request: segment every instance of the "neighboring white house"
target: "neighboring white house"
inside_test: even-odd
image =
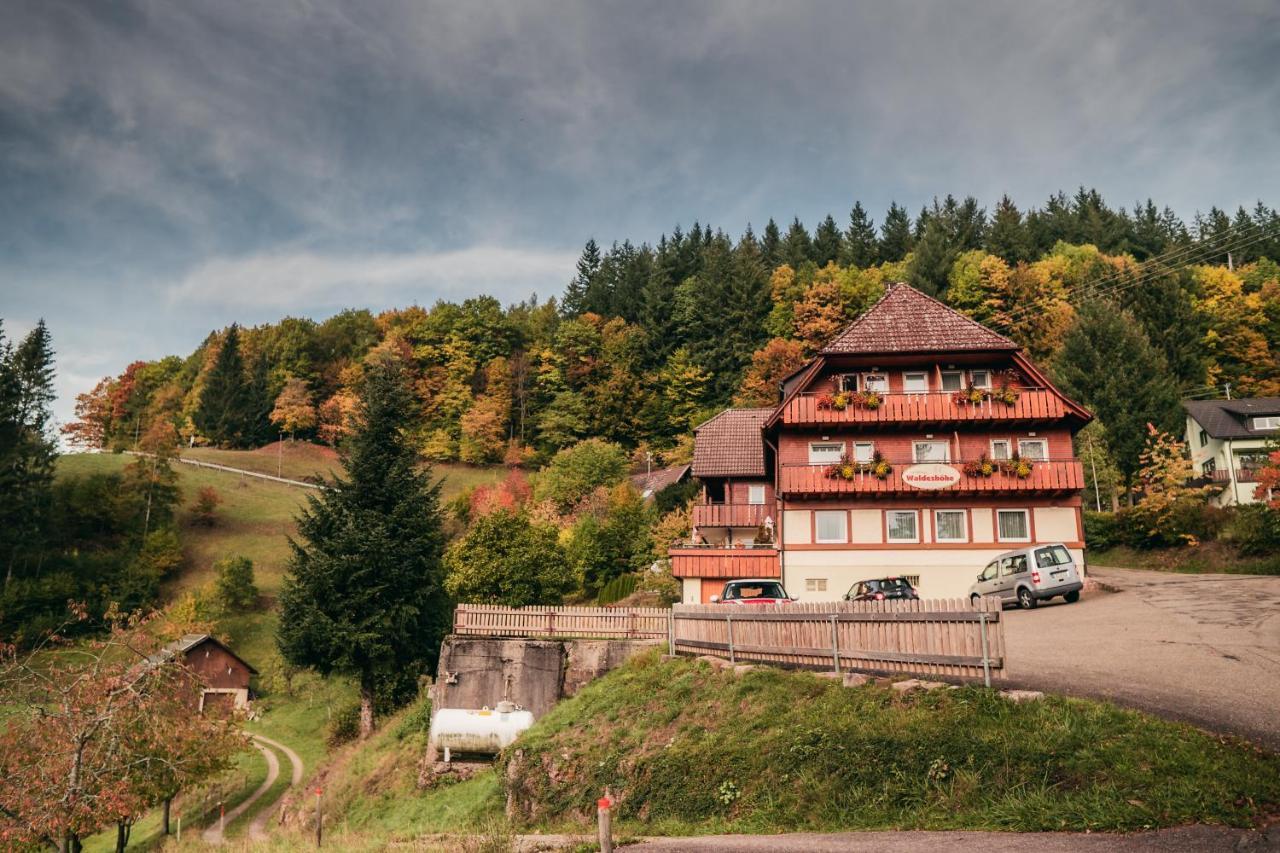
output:
[[[1193,464],[1199,474],[1209,482],[1222,487],[1212,500],[1218,507],[1259,502],[1254,496],[1258,472],[1266,460],[1268,443],[1280,437],[1280,397],[1228,400],[1183,400],[1183,406],[1187,413],[1186,438]]]

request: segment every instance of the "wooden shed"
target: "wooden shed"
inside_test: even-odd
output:
[[[189,634],[163,648],[150,659],[155,663],[178,659],[200,678],[203,688],[198,708],[199,712],[248,709],[250,677],[257,674],[256,670],[222,642],[208,634]]]

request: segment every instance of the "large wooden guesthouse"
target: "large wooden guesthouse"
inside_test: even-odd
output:
[[[838,600],[859,580],[890,576],[911,577],[924,597],[962,596],[994,555],[1026,543],[1064,542],[1079,559],[1084,543],[1081,509],[1082,465],[1073,455],[1072,437],[1092,415],[1059,391],[1013,342],[905,284],[897,284],[805,366],[784,381],[776,408],[728,409],[697,427],[693,473],[703,484],[690,541],[671,547],[671,563],[687,603],[706,602],[731,578],[779,578],[793,597],[807,601]]]

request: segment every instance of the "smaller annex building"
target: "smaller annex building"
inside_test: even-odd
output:
[[[1182,402],[1186,413],[1186,439],[1193,464],[1205,482],[1218,488],[1210,500],[1221,507],[1260,502],[1256,496],[1258,473],[1267,460],[1268,444],[1280,437],[1280,397],[1225,400],[1187,400]]]
[[[979,573],[999,554],[1024,544],[1064,543],[1078,560],[1083,560],[1082,465],[1073,452],[1073,437],[1093,416],[1057,389],[1014,342],[906,284],[892,284],[880,299],[783,384],[775,407],[725,410],[696,428],[693,473],[704,488],[694,507],[690,539],[669,549],[673,575],[681,580],[685,603],[708,602],[729,579],[777,578],[792,596],[804,601],[838,600],[859,581],[892,576],[909,578],[924,597],[963,597]]]
[[[152,665],[175,661],[181,662],[199,678],[203,687],[197,710],[201,712],[219,712],[247,709],[250,701],[249,684],[251,676],[257,675],[257,671],[222,642],[208,634],[187,634],[178,640],[166,645],[148,659]]]

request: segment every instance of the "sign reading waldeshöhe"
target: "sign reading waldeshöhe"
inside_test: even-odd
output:
[[[903,472],[902,481],[909,486],[919,489],[932,490],[945,489],[958,483],[962,477],[956,468],[948,465],[935,463],[924,463],[910,466]]]

